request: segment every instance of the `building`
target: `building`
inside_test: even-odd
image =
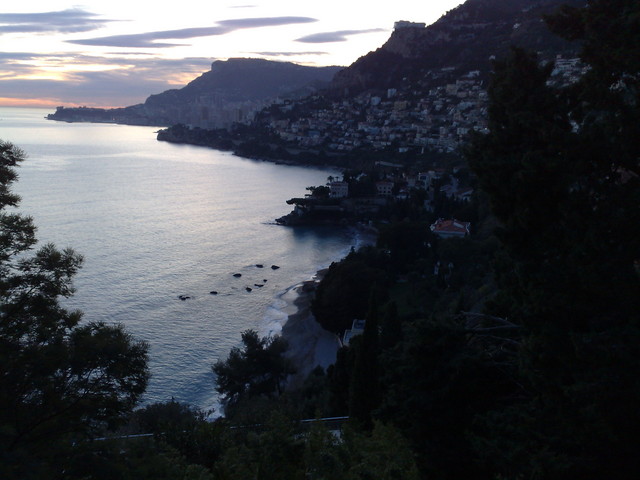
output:
[[[453,219],[439,219],[431,225],[430,229],[433,233],[442,238],[462,238],[470,234],[470,222],[464,222]]]
[[[461,190],[456,191],[454,195],[457,200],[466,202],[470,201],[474,192],[473,188],[468,187],[470,188],[459,189]]]
[[[349,183],[342,181],[336,181],[329,184],[330,194],[330,198],[347,198],[349,193]]]
[[[343,346],[348,346],[352,338],[357,335],[361,335],[364,331],[366,320],[361,320],[355,319],[352,323],[352,328],[345,331],[343,336],[342,343]]]
[[[419,22],[415,22],[400,20],[402,21],[396,21],[394,24],[394,29],[411,28],[415,28],[422,29],[426,28],[426,23]]]
[[[376,187],[378,195],[383,196],[391,196],[393,192],[394,184],[393,182],[389,181],[380,181],[376,182]]]
[[[428,189],[431,185],[432,176],[429,173],[419,172],[416,177],[415,187],[416,186],[417,188]]]

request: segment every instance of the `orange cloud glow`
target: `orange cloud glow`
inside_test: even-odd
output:
[[[58,99],[42,98],[16,98],[0,97],[0,107],[21,107],[44,108],[55,108],[62,105],[66,107],[78,107],[83,106],[99,108],[118,108],[123,106],[121,105],[115,106],[96,103],[93,104],[89,103],[77,104],[79,103],[72,103]]]

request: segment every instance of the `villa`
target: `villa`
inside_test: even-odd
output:
[[[455,238],[453,237],[461,238],[470,234],[470,229],[471,223],[459,221],[455,219],[439,219],[431,225],[430,229],[433,233],[442,238]]]

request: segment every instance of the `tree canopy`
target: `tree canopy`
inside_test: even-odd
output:
[[[243,348],[236,347],[232,349],[227,359],[216,362],[212,368],[216,376],[217,391],[224,395],[224,401],[227,408],[232,407],[241,401],[252,397],[276,395],[282,393],[287,377],[295,371],[290,360],[284,356],[287,346],[286,342],[281,336],[260,338],[255,330],[246,330],[241,334]]]
[[[640,39],[640,6],[637,1],[590,1],[584,9],[566,8],[548,20],[555,33],[583,42],[582,59],[589,68],[578,82],[558,89],[548,82],[553,64],[542,64],[534,54],[515,49],[510,58],[496,63],[490,90],[489,134],[476,136],[466,155],[500,222],[499,237],[506,253],[497,266],[498,294],[488,307],[491,314],[502,315],[526,328],[519,355],[519,381],[528,393],[504,412],[485,417],[495,435],[480,434],[482,448],[506,475],[531,478],[535,471],[543,478],[569,477],[574,478],[631,478],[639,466],[629,449],[635,432],[640,431],[640,419],[636,406],[640,397],[639,360],[640,277],[638,270],[640,227],[640,121],[640,71],[637,50]]]

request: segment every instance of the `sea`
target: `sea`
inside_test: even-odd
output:
[[[142,404],[175,400],[206,410],[219,410],[219,399],[211,366],[241,344],[241,332],[251,328],[263,335],[277,335],[292,311],[292,289],[366,241],[355,231],[333,227],[284,227],[273,220],[291,211],[285,200],[305,195],[307,186],[325,185],[328,176],[340,175],[336,170],[283,165],[238,157],[229,152],[157,141],[155,127],[59,122],[44,119],[51,110],[30,108],[0,108],[0,139],[12,142],[26,152],[28,158],[18,169],[19,179],[12,189],[22,197],[19,211],[34,218],[39,244],[53,243],[60,248],[72,248],[84,257],[83,267],[74,280],[75,296],[63,301],[66,308],[83,310],[85,322],[99,321],[124,325],[133,338],[146,341],[150,347],[151,380]]]

